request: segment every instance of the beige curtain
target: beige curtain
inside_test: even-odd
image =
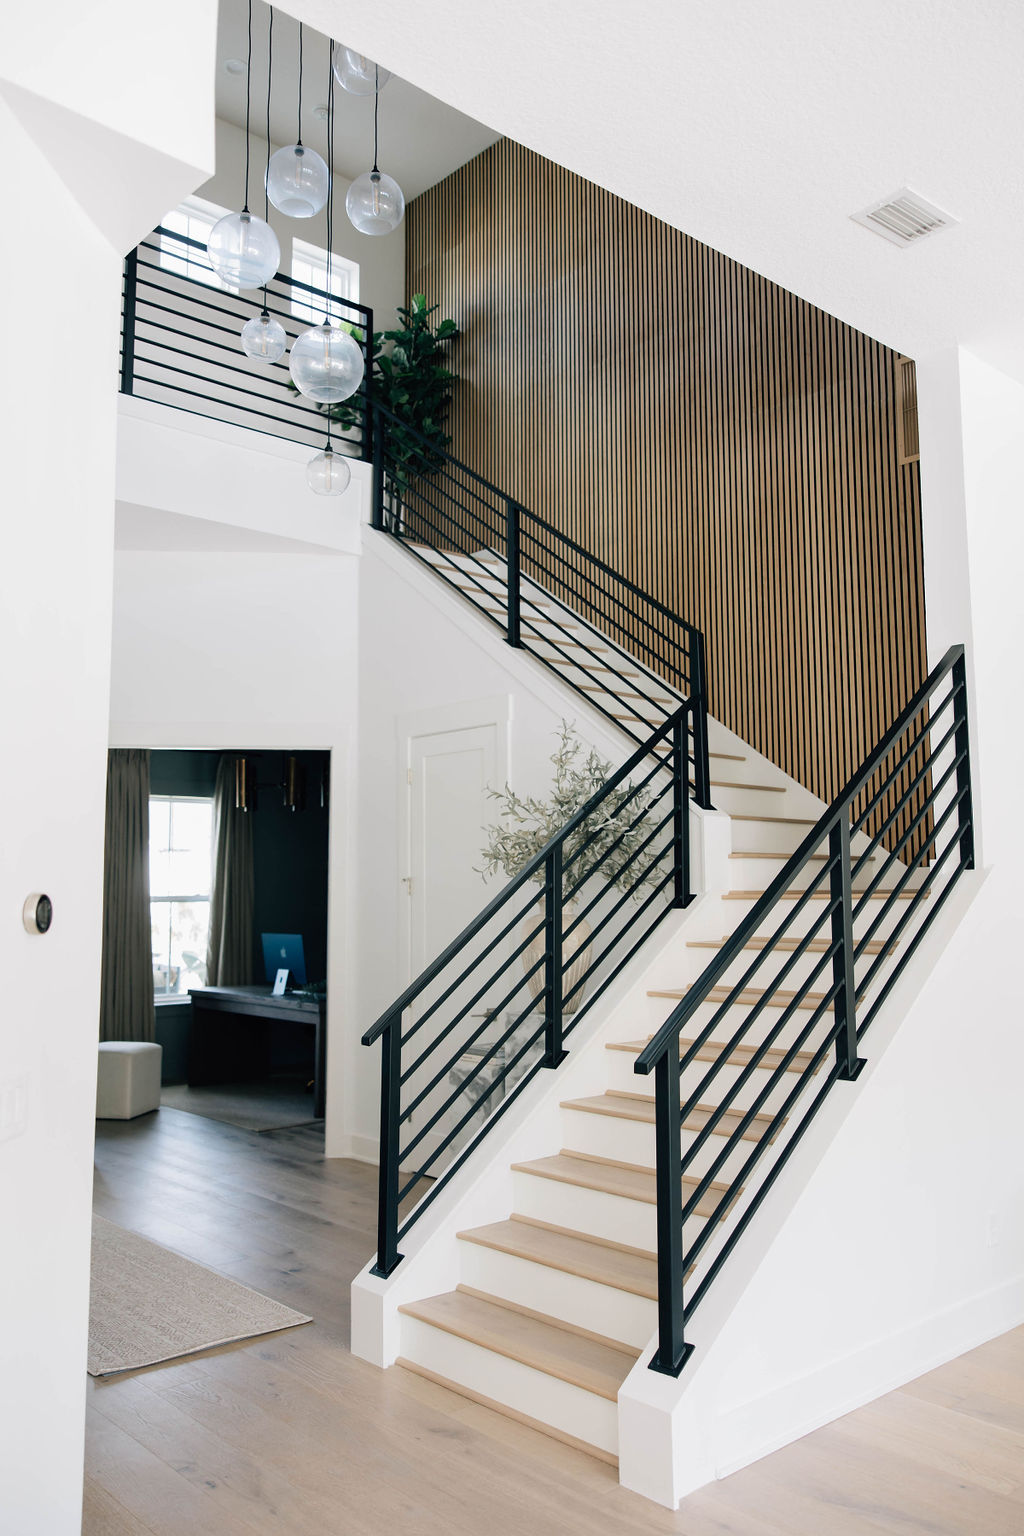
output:
[[[225,753],[219,760],[214,799],[214,863],[207,962],[208,985],[232,986],[249,984],[253,978],[254,863],[251,812],[235,809],[235,755]]]
[[[149,750],[119,749],[109,751],[106,802],[100,1040],[153,1041],[155,1026],[149,876]]]

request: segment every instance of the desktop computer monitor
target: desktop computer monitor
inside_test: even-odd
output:
[[[302,937],[297,934],[277,934],[265,933],[261,936],[267,984],[273,986],[278,969],[287,968],[290,973],[290,985],[304,986],[307,980]]]

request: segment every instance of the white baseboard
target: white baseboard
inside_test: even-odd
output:
[[[902,1331],[887,1336],[724,1413],[714,1436],[720,1445],[746,1443],[744,1454],[716,1463],[715,1476],[724,1477],[905,1384],[1024,1322],[1024,1279],[1023,1275],[924,1319]],[[779,1425],[769,1434],[758,1434],[757,1423]],[[808,1399],[821,1405],[808,1412]]]

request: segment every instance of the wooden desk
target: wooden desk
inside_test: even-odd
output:
[[[189,1044],[188,1086],[239,1080],[244,1066],[244,1075],[265,1075],[269,1062],[269,1021],[307,1026],[314,1028],[314,1119],[325,1115],[326,1001],[288,994],[274,998],[268,986],[254,986],[192,988],[189,993],[192,1011]]]

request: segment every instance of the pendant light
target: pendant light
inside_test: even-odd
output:
[[[303,25],[299,22],[298,127],[296,144],[277,150],[268,161],[266,184],[270,202],[283,214],[298,219],[310,218],[319,213],[327,201],[329,178],[328,166],[317,152],[303,145],[302,138]]]
[[[372,170],[360,176],[351,183],[346,198],[346,209],[351,222],[360,233],[373,236],[383,235],[393,232],[402,221],[405,206],[403,193],[397,182],[378,169],[379,85],[374,92],[374,156]]]
[[[247,355],[255,360],[270,363],[277,362],[284,354],[287,344],[287,337],[283,326],[269,314],[267,289],[264,284],[263,297],[263,308],[260,314],[251,318],[242,328],[241,339],[243,349]],[[268,80],[266,121],[268,169],[271,143],[270,126],[272,76],[272,56],[274,13],[271,5],[269,19],[268,42]],[[265,218],[269,212],[265,193]]]
[[[339,84],[350,94],[367,96],[383,89],[391,77],[391,72],[381,68],[373,61],[349,48],[339,48],[335,54],[333,68]]]
[[[276,236],[266,221],[252,216],[248,209],[250,148],[249,139],[252,49],[252,0],[249,0],[246,121],[245,200],[241,213],[226,215],[212,227],[207,246],[209,259],[216,273],[227,285],[241,289],[253,289],[262,286],[276,274],[280,261],[280,247]]]
[[[333,254],[333,185],[334,77],[331,73],[328,86],[328,157],[330,174],[327,204],[327,310],[323,324],[302,332],[292,344],[289,363],[292,379],[301,394],[329,407],[350,397],[359,388],[364,372],[363,352],[347,328],[331,323],[330,306]],[[307,481],[318,494],[339,495],[349,483],[350,471],[342,456],[335,454],[331,443],[331,419],[328,409],[326,447],[307,467]],[[334,46],[331,42],[332,64]]]
[[[351,472],[346,455],[334,452],[329,435],[324,450],[310,461],[307,467],[307,482],[311,490],[316,494],[326,496],[340,496],[347,488],[351,479]]]

